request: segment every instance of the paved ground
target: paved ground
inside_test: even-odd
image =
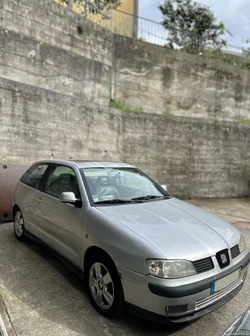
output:
[[[135,336],[162,336],[173,335],[177,336],[198,335],[215,336],[221,334],[230,321],[250,305],[250,272],[241,293],[225,306],[193,323],[182,326],[172,327],[158,325],[136,317],[127,313],[117,320],[107,320],[96,313],[90,304],[86,293],[81,282],[56,259],[42,247],[32,242],[22,243],[18,242],[13,235],[12,224],[2,224],[0,228],[0,325],[3,318],[9,336],[15,335],[22,336],[64,336],[68,335],[73,336],[83,335],[88,336]],[[242,231],[249,249],[250,247],[250,199],[237,200],[231,199],[229,200],[202,200],[190,202],[212,212],[229,221]]]

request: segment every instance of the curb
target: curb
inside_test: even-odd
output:
[[[11,321],[10,318],[7,308],[1,295],[0,293],[0,336],[17,336],[16,331],[15,331]]]

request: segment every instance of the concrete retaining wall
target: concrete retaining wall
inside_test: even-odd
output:
[[[241,197],[250,194],[250,125],[225,120],[250,119],[250,72],[216,61],[148,44],[144,42],[116,35],[50,0],[0,0],[0,139],[1,143],[0,162],[26,163],[45,158],[79,158],[89,160],[117,160],[135,164],[161,183],[167,184],[174,195],[185,198],[202,197]],[[110,99],[118,99],[133,106],[141,106],[148,114],[117,111],[108,107]],[[81,27],[80,35],[77,27]]]
[[[112,34],[103,28],[63,7],[51,0],[42,1],[34,0],[1,0],[3,8],[1,12],[2,18],[2,29],[0,26],[0,76],[23,83],[45,88],[91,101],[95,101],[103,104],[108,105],[110,100],[110,84],[112,60]],[[82,28],[82,34],[78,33],[77,28],[80,24]]]
[[[0,40],[0,77],[6,78],[94,102],[109,105],[110,99],[119,99],[129,105],[143,107],[145,112],[162,114],[230,120],[250,119],[250,71],[241,69],[212,59],[206,59],[198,55],[192,55],[145,43],[145,42],[112,34],[109,30],[105,29],[61,6],[52,0],[0,0],[1,15]],[[77,31],[77,26],[81,26],[81,34]]]
[[[116,63],[116,98],[125,101],[133,106],[143,106],[146,112],[188,116],[219,119],[232,120],[250,119],[250,71],[241,69],[217,60],[203,58],[202,56],[189,54],[184,52],[168,49],[143,42],[119,36],[115,36]]]
[[[35,160],[55,158],[94,160],[102,160],[123,161],[137,165],[160,183],[167,184],[171,193],[176,196],[185,198],[204,197],[242,197],[250,194],[250,126],[233,122],[219,122],[195,118],[173,117],[141,113],[123,112],[98,105],[43,89],[3,79],[0,79],[0,123],[1,127],[0,138],[1,145],[0,162],[21,163],[29,163]]]

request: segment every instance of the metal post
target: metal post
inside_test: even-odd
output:
[[[115,40],[114,42],[115,36],[113,30],[114,29],[113,22],[114,20],[113,15],[114,11],[112,9],[111,13],[111,17],[110,21],[111,21],[110,29],[112,34],[111,33],[112,43],[112,62],[111,66],[110,83],[110,99],[111,101],[115,100],[115,90],[116,72],[116,67],[115,48]]]

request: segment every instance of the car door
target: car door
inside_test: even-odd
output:
[[[84,211],[82,207],[77,207],[74,205],[60,202],[59,198],[62,192],[74,192],[76,198],[81,199],[78,181],[74,169],[65,165],[55,165],[48,177],[45,183],[43,190],[38,193],[36,198],[37,206],[37,217],[39,218],[37,227],[38,231],[38,237],[48,245],[55,250],[78,266],[80,266],[81,254],[81,246],[85,217]]]

